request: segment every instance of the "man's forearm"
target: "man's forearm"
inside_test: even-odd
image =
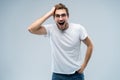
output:
[[[85,58],[83,64],[82,64],[80,69],[77,71],[80,73],[82,73],[86,67],[91,57],[93,49],[93,45],[90,39],[88,37],[83,41],[87,46],[87,48]]]
[[[87,49],[85,58],[83,63],[84,67],[86,67],[92,54],[93,47],[92,46],[88,46]]]
[[[81,67],[78,71],[79,73],[83,73],[83,72],[87,65],[92,54],[93,47],[91,46],[89,47],[87,47],[86,55],[83,63],[81,66]]]
[[[45,21],[50,17],[53,15],[55,8],[54,6],[50,11],[40,18],[38,19],[34,22],[28,27],[28,30],[33,32],[39,30],[41,26],[42,22],[43,24],[44,22]]]
[[[87,45],[87,49],[85,58],[83,63],[84,67],[86,67],[92,54],[93,49],[93,45],[89,37],[87,37],[83,42]]]
[[[28,29],[29,30],[34,31],[32,32],[39,30],[41,26],[42,22],[43,24],[44,22],[45,21],[51,16],[53,15],[49,12],[45,14],[45,15],[38,19],[29,26]]]

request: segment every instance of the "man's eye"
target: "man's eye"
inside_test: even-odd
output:
[[[67,15],[65,14],[61,14],[62,17],[65,17]]]
[[[60,15],[55,15],[56,17],[60,17]]]

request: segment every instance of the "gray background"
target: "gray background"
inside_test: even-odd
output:
[[[35,35],[31,34],[27,31],[28,26],[35,20],[37,19],[50,10],[53,6],[55,4],[60,2],[64,4],[69,8],[70,16],[69,22],[73,22],[82,24],[87,30],[93,41],[94,45],[94,50],[93,55],[84,73],[85,73],[85,79],[88,80],[120,80],[120,57],[120,41],[119,31],[120,23],[120,0],[0,0],[0,80],[50,80],[51,78],[51,59],[49,39],[42,36]],[[44,22],[47,23],[54,23],[52,16],[48,21]],[[82,52],[84,53],[85,47],[86,46],[82,46]],[[84,54],[83,55],[84,58]]]

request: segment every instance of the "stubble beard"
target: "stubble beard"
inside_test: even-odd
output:
[[[59,30],[64,31],[69,27],[67,22],[63,22],[65,23],[63,24],[56,23],[58,27]]]

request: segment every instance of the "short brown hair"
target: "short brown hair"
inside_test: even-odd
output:
[[[69,12],[68,9],[64,4],[60,3],[55,5],[55,10],[53,15],[55,18],[55,14],[56,10],[63,9],[65,9],[68,16],[69,16]]]

